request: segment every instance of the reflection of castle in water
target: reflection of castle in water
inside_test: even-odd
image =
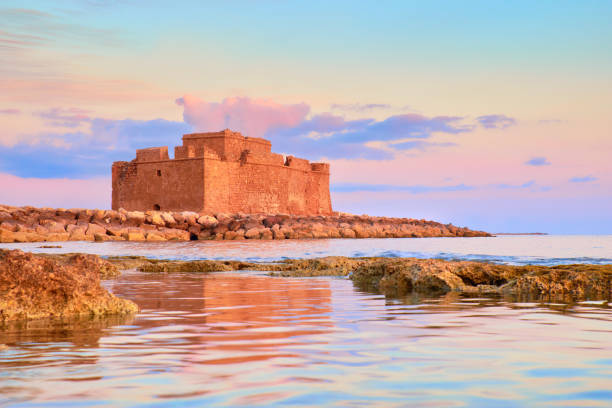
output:
[[[291,357],[282,351],[283,346],[300,344],[300,337],[325,333],[334,326],[329,317],[332,311],[330,281],[313,279],[289,279],[231,273],[214,273],[209,275],[193,274],[160,274],[155,277],[155,285],[140,285],[131,298],[137,303],[145,314],[166,314],[168,319],[150,318],[137,319],[136,324],[146,330],[170,324],[181,325],[185,334],[184,339],[194,353],[186,357],[191,362],[210,364],[226,364],[262,360],[278,357]],[[144,282],[150,282],[152,278],[150,274],[132,276]],[[161,335],[157,340],[162,344],[166,341]],[[169,322],[176,315],[176,322]]]

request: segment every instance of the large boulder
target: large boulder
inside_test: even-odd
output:
[[[207,229],[212,229],[216,227],[219,223],[217,219],[216,218],[209,215],[204,215],[200,217],[199,217],[197,221],[202,226]]]
[[[84,315],[91,316],[98,315],[134,313],[138,311],[137,305],[130,301],[118,298],[100,286],[100,279],[118,273],[114,266],[94,255],[76,255],[69,258],[64,262],[16,250],[10,251],[0,250],[0,319],[0,323],[13,320]]]

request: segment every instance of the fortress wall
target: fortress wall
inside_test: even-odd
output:
[[[204,194],[202,211],[214,214],[215,213],[224,212],[228,213],[232,211],[229,205],[230,201],[230,179],[231,163],[210,157],[203,161],[204,164],[203,183]]]
[[[229,182],[230,184],[230,200],[229,205],[232,212],[263,213],[281,213],[286,211],[287,195],[287,175],[283,166],[254,163],[247,162],[243,166],[239,163],[229,163],[231,166]]]
[[[120,170],[116,171],[113,165],[113,209],[124,208],[128,210],[152,210],[156,204],[164,211],[181,211],[186,210],[201,211],[204,192],[203,180],[203,159],[192,159],[190,160],[176,160],[128,163],[128,170],[123,177]],[[115,202],[115,189],[117,193],[117,198]]]
[[[141,149],[136,150],[136,161],[140,162],[147,161],[169,160],[168,151],[168,146],[162,147],[156,147]]]
[[[271,153],[271,142],[264,139],[259,138],[245,137],[244,149],[248,149],[250,152],[257,153]]]
[[[118,162],[113,165],[113,209],[122,207],[128,210],[153,210],[158,205],[162,211],[204,211],[210,213],[222,212],[312,214],[331,214],[331,202],[329,192],[329,165],[325,163],[311,163],[307,160],[290,156],[285,161],[282,155],[271,152],[271,143],[265,139],[244,137],[239,133],[226,130],[219,132],[183,135],[183,146],[175,147],[175,160],[168,160],[167,146],[137,150],[137,160],[130,162]]]
[[[209,172],[209,161],[205,165],[206,191],[205,197],[206,209],[214,209],[218,212],[275,213],[308,214],[331,214],[331,207],[329,193],[329,173],[315,173],[308,171],[295,170],[283,165],[247,161],[244,165],[239,162],[220,162],[216,165],[210,165],[214,172]],[[211,198],[208,194],[215,192],[215,199]],[[226,204],[221,203],[227,197]],[[277,154],[279,161],[282,156]],[[323,207],[319,208],[321,202]]]
[[[314,171],[310,173],[310,181],[311,191],[307,192],[308,194],[312,194],[312,197],[317,198],[312,200],[308,200],[307,213],[312,214],[312,213],[331,214],[332,210],[330,192],[330,188],[329,171]],[[328,170],[330,165],[325,164]]]
[[[195,152],[195,147],[193,146],[177,146],[176,145],[175,150],[174,158],[177,159],[192,158],[196,157]]]
[[[277,166],[284,166],[284,157],[280,154],[272,153],[256,152],[250,151],[245,158],[247,163],[252,163],[267,164]]]
[[[292,156],[287,156],[286,161],[286,165],[291,168],[306,171],[310,171],[311,169],[310,163],[308,160],[299,158]]]

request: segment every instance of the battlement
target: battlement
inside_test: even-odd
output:
[[[135,159],[130,162],[115,162],[112,167],[113,183],[113,209],[142,210],[157,209],[177,211],[239,212],[256,213],[328,214],[332,211],[329,190],[329,163],[311,163],[305,159],[272,153],[271,142],[265,139],[244,136],[240,133],[226,129],[218,132],[195,133],[182,135],[183,145],[174,147],[174,160],[169,158],[168,147],[155,147],[137,150]]]
[[[193,148],[195,158],[203,155],[204,148],[207,147],[215,151],[222,159],[229,160],[238,160],[244,150],[261,153],[271,153],[271,143],[267,140],[260,138],[245,137],[239,132],[235,132],[228,129],[218,132],[212,132],[187,134],[183,136],[183,147],[188,148]]]
[[[156,147],[141,149],[136,149],[136,161],[139,162],[158,161],[165,160],[169,160],[168,147],[164,146],[165,147]]]

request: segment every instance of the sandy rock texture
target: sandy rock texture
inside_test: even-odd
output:
[[[138,266],[141,271],[156,272],[205,272],[243,270],[270,271],[271,276],[296,277],[333,276],[350,276],[356,286],[365,290],[377,291],[394,296],[401,296],[410,293],[439,294],[454,292],[470,294],[541,294],[580,298],[612,299],[612,265],[587,265],[583,264],[551,266],[537,266],[533,265],[517,266],[465,261],[448,261],[436,259],[398,258],[353,258],[333,256],[313,259],[295,259],[269,263],[255,263],[235,261],[158,261],[141,259]]]
[[[221,240],[234,240],[255,239],[266,240],[348,238],[467,237],[490,236],[488,233],[431,221],[403,218],[376,217],[338,213],[328,216],[304,216],[281,214],[270,215],[262,214],[205,214],[186,211],[182,212],[106,210],[18,207],[0,206],[0,243],[24,242],[99,241],[158,241]]]
[[[96,316],[115,314],[125,314],[137,312],[138,308],[133,302],[116,297],[100,286],[100,277],[112,277],[118,274],[118,268],[94,255],[77,254],[59,259],[43,256],[38,256],[18,250],[0,250],[0,323],[14,320],[56,317],[67,317],[83,315]]]

